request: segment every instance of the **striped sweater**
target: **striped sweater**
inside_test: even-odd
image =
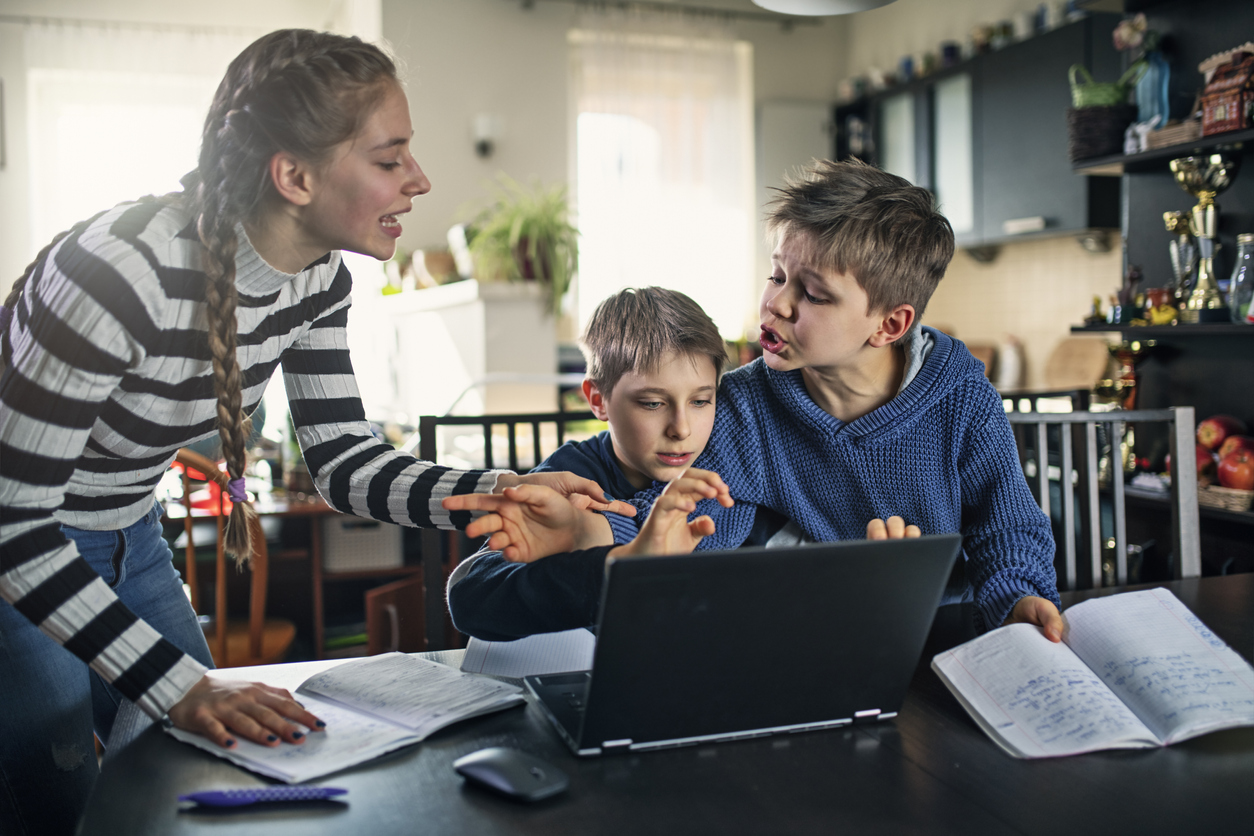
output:
[[[176,201],[124,203],[79,225],[38,265],[13,313],[0,380],[0,595],[152,716],[160,717],[196,683],[205,671],[128,610],[61,532],[58,523],[91,530],[115,530],[139,521],[152,507],[155,488],[179,447],[217,434],[199,243],[192,220]],[[460,527],[470,520],[466,511],[451,515],[438,504],[447,495],[493,489],[498,471],[454,471],[403,455],[371,436],[356,386],[345,338],[352,279],[335,251],[294,275],[277,272],[259,257],[240,226],[236,284],[239,289],[237,354],[244,381],[243,402],[251,414],[276,368],[281,363],[293,420],[306,462],[324,499],[343,512],[413,526]]]

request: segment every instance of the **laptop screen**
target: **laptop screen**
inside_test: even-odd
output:
[[[815,724],[896,712],[901,705],[962,539],[956,533],[906,540],[819,543],[781,549],[747,549],[676,556],[612,560],[608,565],[592,676],[580,740],[585,746],[610,741],[667,741]]]

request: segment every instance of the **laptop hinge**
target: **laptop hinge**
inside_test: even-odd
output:
[[[606,752],[610,752],[629,748],[633,742],[632,739],[621,739],[605,741],[601,744],[601,748]]]

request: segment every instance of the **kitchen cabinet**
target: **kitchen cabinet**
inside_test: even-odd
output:
[[[1066,72],[1073,63],[1085,64],[1100,80],[1118,77],[1118,56],[1109,39],[1119,15],[1097,14],[963,62],[954,67],[835,108],[837,158],[859,156],[931,190],[954,227],[958,246],[975,247],[1022,239],[1086,233],[1094,229],[1118,229],[1120,217],[1120,184],[1105,177],[1075,177],[1068,156],[1065,112],[1071,101]]]

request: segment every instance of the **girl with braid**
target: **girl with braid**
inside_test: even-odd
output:
[[[401,454],[371,436],[356,386],[345,340],[351,278],[341,259],[341,249],[388,260],[402,231],[399,217],[431,186],[408,148],[414,129],[394,64],[382,51],[355,38],[286,29],[261,37],[231,63],[206,118],[197,169],[183,179],[183,192],[125,203],[78,224],[41,250],[0,311],[0,833],[72,833],[97,772],[91,734],[106,740],[123,696],[150,714],[231,748],[241,738],[272,746],[296,744],[323,724],[279,688],[209,679],[210,654],[162,536],[153,489],[181,446],[219,435],[231,485],[227,548],[241,561],[250,556],[248,515],[255,514],[242,491],[249,417],[277,366],[281,364],[296,432],[320,494],[339,511],[410,526],[465,527],[471,515],[442,509],[441,499],[456,494],[499,491],[524,483],[547,485],[594,507],[607,507],[596,483],[567,474],[518,475],[497,471],[455,471]]]

